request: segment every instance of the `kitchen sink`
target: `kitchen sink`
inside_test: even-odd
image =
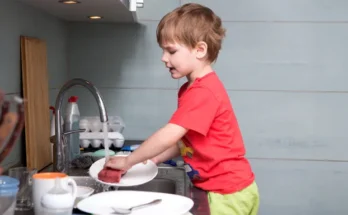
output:
[[[94,194],[102,192],[112,191],[117,190],[133,190],[142,191],[159,192],[163,193],[183,195],[184,196],[188,196],[188,189],[189,187],[187,177],[184,169],[180,168],[164,166],[160,166],[158,170],[157,176],[152,180],[144,184],[136,186],[124,187],[115,187],[102,184],[96,181],[85,173],[81,173],[81,171],[76,171],[72,170],[70,176],[75,181],[78,186],[85,186],[90,187],[94,189]]]
[[[79,186],[84,186],[89,187],[94,189],[94,194],[102,192],[107,191],[109,190],[109,186],[106,186],[96,181],[92,178],[89,176],[70,176],[70,178],[74,179],[78,187]]]
[[[147,191],[158,192],[172,194],[176,194],[176,182],[170,179],[156,178],[158,179],[153,179],[153,180],[147,183],[141,185],[129,187],[118,187],[117,191],[118,190],[128,190]]]
[[[122,190],[133,190],[153,192],[160,192],[164,193],[180,195],[185,196],[194,200],[196,207],[194,206],[191,212],[194,214],[209,214],[209,209],[207,197],[205,192],[199,189],[195,189],[192,185],[183,167],[173,167],[165,164],[161,164],[158,169],[158,173],[156,177],[152,180],[147,183],[138,186],[128,187],[113,187],[99,183],[89,176],[88,169],[76,168],[72,168],[68,169],[68,176],[74,179],[78,186],[85,186],[93,188],[95,190],[93,194],[104,192]],[[39,172],[50,172],[54,171],[51,164]],[[72,214],[87,214],[77,209],[74,209]],[[35,213],[32,211],[29,212],[24,213],[16,212],[16,214],[22,214],[31,215]],[[197,208],[199,204],[201,212],[197,212],[198,208]]]

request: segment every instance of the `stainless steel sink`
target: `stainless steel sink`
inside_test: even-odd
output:
[[[109,189],[109,187],[101,184],[99,183],[89,176],[70,176],[70,178],[74,179],[78,187],[79,186],[84,186],[89,187],[94,189],[94,193],[98,193],[106,191],[110,190]]]
[[[70,177],[75,180],[78,186],[85,186],[93,188],[96,191],[93,193],[97,193],[115,190],[133,190],[146,191],[159,192],[173,194],[177,194],[185,196],[188,196],[189,184],[184,168],[179,168],[163,166],[160,166],[158,174],[156,178],[147,183],[138,186],[124,187],[113,187],[101,184],[95,181],[94,179],[87,175],[87,172],[79,170],[71,171]]]
[[[132,190],[145,191],[158,192],[172,194],[176,194],[176,182],[170,179],[164,179],[156,178],[158,179],[154,179],[151,181],[142,185],[129,187],[119,187],[118,190]]]

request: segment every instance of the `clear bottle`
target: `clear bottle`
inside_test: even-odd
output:
[[[80,114],[79,109],[77,103],[78,97],[76,96],[71,96],[68,101],[67,108],[65,113],[64,122],[64,131],[78,130],[79,128]],[[66,138],[67,144],[70,150],[69,161],[73,161],[72,160],[80,155],[80,154],[79,133],[71,133],[73,134],[66,135]]]

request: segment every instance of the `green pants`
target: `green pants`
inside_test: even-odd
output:
[[[258,215],[259,203],[260,203],[259,196],[258,188],[256,182],[253,183],[244,189],[238,192],[230,194],[226,194],[224,195],[212,192],[208,192],[208,198],[210,209],[210,214],[213,215]]]

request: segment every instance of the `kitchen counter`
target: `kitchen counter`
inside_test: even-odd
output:
[[[194,201],[194,205],[190,212],[194,215],[210,215],[209,205],[207,197],[206,192],[193,186],[190,181],[187,175],[185,173],[185,179],[190,183],[187,183],[188,189],[187,187],[188,193],[185,195],[190,198]],[[31,211],[17,211],[16,210],[15,215],[34,215],[34,211],[33,210]],[[144,141],[134,140],[126,140],[124,145],[129,145],[140,144]],[[72,174],[68,174],[76,176],[80,175],[85,175],[87,174],[86,170],[77,170],[75,169]],[[42,172],[46,172],[53,171],[53,166],[51,165],[40,171]],[[87,214],[74,209],[73,214],[78,215]],[[173,159],[176,160],[181,159],[181,157],[177,157],[179,158]],[[91,151],[91,148],[90,150],[85,150],[85,152]],[[94,149],[93,151],[97,150],[98,149]]]
[[[194,201],[194,205],[190,212],[194,215],[208,215],[210,214],[208,201],[207,197],[206,192],[202,190],[192,186],[191,182],[187,183],[188,189],[188,193],[185,195],[190,198]],[[86,170],[75,169],[70,175],[78,176],[79,175],[86,175]],[[30,211],[17,211],[16,210],[15,215],[34,215],[34,211],[32,210]],[[82,215],[87,214],[76,209],[73,211],[73,215]],[[51,165],[41,171],[43,172],[47,172],[52,171],[52,165]]]

